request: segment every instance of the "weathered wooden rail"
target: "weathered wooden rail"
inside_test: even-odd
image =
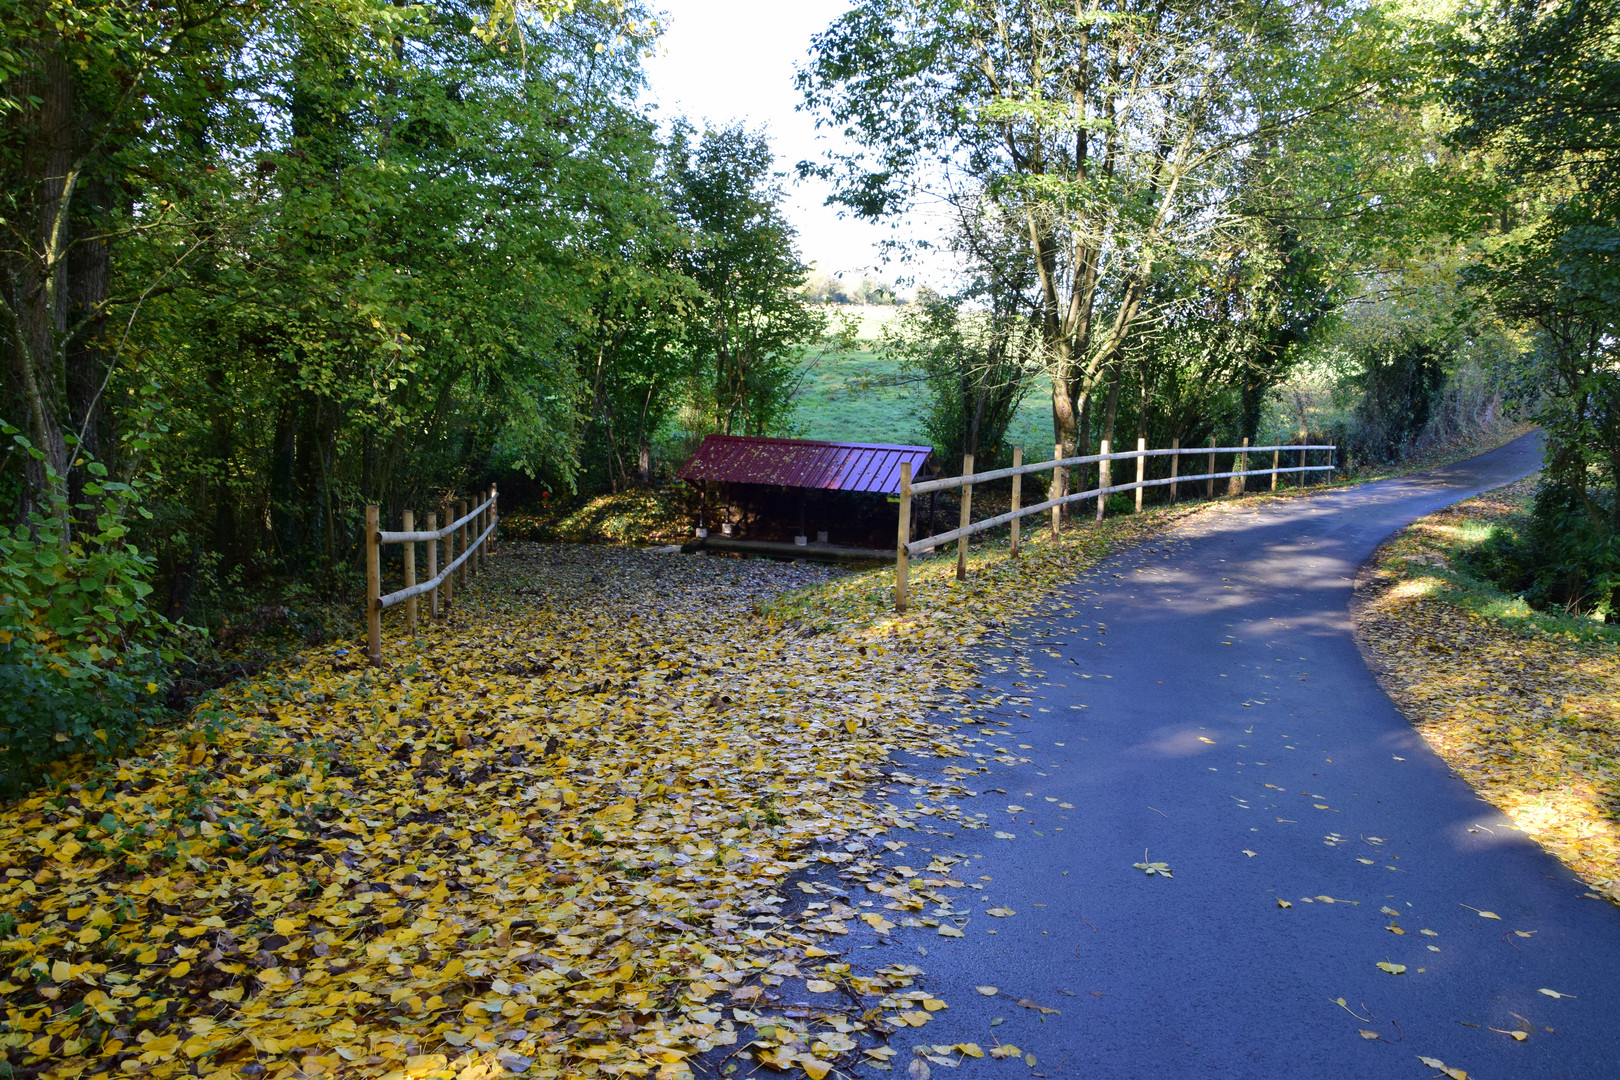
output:
[[[455,588],[466,588],[469,573],[481,570],[488,555],[494,551],[494,535],[498,522],[496,486],[491,485],[487,499],[469,511],[465,500],[456,502],[453,521],[448,501],[441,508],[448,523],[442,528],[438,527],[439,513],[427,514],[427,530],[415,530],[413,510],[403,511],[401,531],[384,531],[379,528],[379,509],[375,504],[366,506],[366,538],[368,657],[373,667],[381,664],[381,616],[384,609],[405,603],[407,631],[414,637],[418,629],[418,597],[429,595],[429,617],[436,618],[453,603]],[[381,545],[404,544],[404,587],[388,594],[381,594]],[[416,581],[416,546],[426,543],[428,580]],[[441,571],[440,543],[444,545]]]
[[[1177,501],[1180,485],[1205,481],[1209,498],[1215,497],[1216,480],[1229,479],[1229,493],[1240,493],[1247,477],[1271,475],[1271,490],[1277,489],[1279,475],[1300,474],[1301,485],[1312,472],[1332,472],[1335,446],[1311,444],[1251,446],[1246,438],[1239,447],[1216,447],[1212,438],[1208,447],[1180,447],[1178,439],[1171,448],[1149,450],[1141,439],[1135,451],[1111,452],[1105,440],[1100,454],[1063,457],[1061,446],[1055,447],[1053,460],[1028,464],[1022,462],[1022,448],[1015,448],[1012,467],[974,474],[972,454],[965,455],[962,475],[912,484],[910,463],[901,464],[900,505],[894,602],[897,612],[906,610],[910,557],[957,540],[956,576],[960,580],[966,577],[968,543],[972,535],[1010,524],[1010,554],[1017,556],[1020,545],[1021,519],[1050,510],[1053,536],[1061,532],[1062,506],[1096,498],[1096,521],[1104,520],[1108,495],[1135,490],[1135,512],[1143,510],[1143,492],[1148,487],[1169,486],[1171,501]],[[912,500],[916,495],[962,488],[959,528],[916,540],[910,539]],[[1092,464],[1100,466],[1097,488],[1064,494],[1027,507],[1021,505],[1021,477],[1027,474],[1051,470],[1054,474],[1053,486],[1060,489],[1065,470]],[[973,486],[1007,478],[1012,480],[1011,509],[1006,513],[975,522],[970,519]],[[1136,461],[1135,481],[1112,485],[1110,473],[1113,461]],[[1179,475],[1181,457],[1208,456],[1206,473]],[[1170,457],[1170,476],[1146,479],[1147,458]],[[1272,453],[1272,468],[1248,470],[1249,454]],[[1217,471],[1216,456],[1234,454],[1233,470]],[[1327,464],[1309,465],[1311,452],[1328,452]],[[1298,465],[1282,466],[1282,453],[1299,453]]]

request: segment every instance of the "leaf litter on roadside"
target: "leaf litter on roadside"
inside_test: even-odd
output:
[[[1534,477],[1420,520],[1375,555],[1372,575],[1358,584],[1357,631],[1364,648],[1378,662],[1387,688],[1422,736],[1449,765],[1521,830],[1574,870],[1596,894],[1620,903],[1620,657],[1611,642],[1577,640],[1573,634],[1552,632],[1513,616],[1524,602],[1484,605],[1454,601],[1450,592],[1451,559],[1497,521],[1517,511],[1535,487]]]
[[[1017,565],[979,552],[968,587],[923,564],[908,615],[887,613],[881,578],[727,559],[683,559],[622,549],[509,545],[452,616],[411,642],[392,627],[382,670],[364,668],[358,649],[322,648],[269,675],[220,690],[188,728],[157,735],[141,752],[0,811],[0,931],[1,1055],[13,1071],[36,1075],[457,1077],[596,1075],[684,1078],[705,1055],[728,1053],[821,1078],[843,1058],[883,1067],[887,1032],[921,1023],[946,1004],[914,987],[922,969],[896,963],[862,973],[844,957],[843,943],[917,925],[928,904],[949,908],[952,856],[935,853],[922,875],[894,874],[882,860],[905,845],[878,839],[895,829],[926,837],[982,825],[959,812],[960,783],[924,783],[889,766],[896,751],[951,757],[964,753],[928,710],[975,678],[960,650],[1149,523],[1131,523],[1109,538],[1090,531],[1028,548]],[[910,789],[898,805],[872,793],[887,780]]]

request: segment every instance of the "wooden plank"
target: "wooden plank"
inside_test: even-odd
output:
[[[1062,459],[1062,443],[1054,445],[1052,493],[1054,498],[1062,494],[1065,475],[1064,466],[1054,464]],[[1054,504],[1051,511],[1051,523],[1052,534],[1055,540],[1061,534],[1061,525],[1062,509],[1061,504]]]
[[[1178,435],[1172,441],[1172,448],[1173,452],[1170,458],[1171,463],[1170,490],[1169,496],[1171,503],[1177,502],[1177,494],[1180,452],[1180,440]]]
[[[366,508],[365,525],[365,549],[367,584],[367,593],[366,597],[368,656],[371,666],[380,666],[381,660],[380,554],[378,536],[379,506],[368,504]]]
[[[431,540],[427,542],[428,575],[430,580],[438,578],[438,540]],[[429,617],[436,622],[440,616],[440,587],[436,585],[431,591],[429,597]],[[430,512],[427,518],[428,532],[437,532],[438,513]]]
[[[415,563],[416,544],[413,540],[405,544],[403,553],[405,586],[408,590],[417,584]],[[406,601],[406,617],[408,633],[414,638],[418,635],[417,617],[418,613],[417,597],[411,596]],[[402,514],[402,527],[405,532],[414,532],[414,511],[406,509]]]
[[[1099,491],[1104,491],[1111,486],[1111,459],[1105,457],[1099,464],[1099,474],[1098,487]],[[1107,494],[1103,493],[1097,496],[1095,515],[1095,520],[1099,522],[1105,519]],[[1100,449],[1103,455],[1111,454],[1110,440],[1105,438],[1100,441]]]
[[[1277,491],[1278,483],[1278,477],[1280,466],[1280,449],[1273,449],[1273,457],[1271,483],[1270,487],[1273,492]]]
[[[1145,437],[1139,437],[1137,442],[1136,475],[1136,484],[1134,513],[1140,513],[1143,509],[1146,451],[1146,442]]]
[[[458,533],[457,542],[459,550],[464,554],[468,551],[469,543],[467,516],[467,504],[465,500],[458,500],[457,505],[457,518],[462,521]],[[463,560],[458,572],[459,577],[458,586],[465,589],[468,582],[468,571],[467,560]]]
[[[962,486],[960,521],[960,528],[967,529],[971,522],[972,482]],[[965,580],[966,574],[967,553],[971,535],[963,534],[958,541],[956,576],[957,580]],[[973,477],[974,456],[971,454],[964,454],[963,477]]]
[[[443,542],[445,546],[444,564],[447,568],[453,563],[455,555],[455,529],[448,526]],[[447,574],[444,584],[444,603],[447,610],[453,605],[455,586],[455,574]],[[444,504],[446,521],[454,521],[454,515],[451,505],[447,500]]]
[[[900,463],[900,494],[894,596],[895,611],[902,612],[906,611],[909,573],[909,555],[907,546],[910,540],[912,500],[912,466],[910,460]]]
[[[1022,474],[1016,473],[1012,476],[1011,509],[1015,515],[1011,523],[1011,532],[1010,555],[1015,557],[1019,554],[1020,538],[1020,519],[1016,514],[1020,507],[1021,499],[1021,484]],[[1015,468],[1022,466],[1022,446],[1015,446],[1013,452],[1013,463]]]

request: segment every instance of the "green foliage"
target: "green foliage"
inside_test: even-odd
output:
[[[809,273],[795,251],[795,233],[782,215],[780,178],[772,173],[772,158],[766,138],[737,127],[706,131],[699,140],[689,127],[676,126],[670,151],[675,209],[695,239],[681,258],[682,267],[701,295],[682,337],[695,365],[697,427],[732,434],[764,435],[782,431],[791,410],[792,376],[803,348],[818,339],[828,324],[825,315],[799,292]]]
[[[1455,136],[1459,144],[1496,154],[1505,178],[1521,186],[1501,209],[1504,235],[1466,276],[1504,317],[1533,330],[1534,342],[1517,363],[1518,401],[1548,434],[1545,486],[1537,498],[1528,554],[1533,601],[1614,616],[1620,561],[1620,375],[1615,371],[1620,314],[1620,188],[1614,165],[1620,146],[1620,7],[1611,0],[1578,0],[1550,6],[1512,0],[1476,14],[1453,44],[1450,99],[1465,117]]]
[[[943,469],[950,470],[969,452],[975,455],[975,469],[995,468],[1011,458],[1006,436],[1013,417],[1030,384],[1032,335],[1028,321],[994,312],[964,310],[961,300],[928,295],[884,330],[883,352],[898,364],[901,374],[920,382],[926,393],[920,420],[921,433],[934,446]]]
[[[15,527],[0,527],[0,696],[7,702],[0,725],[0,794],[14,795],[55,759],[75,753],[104,754],[128,748],[162,715],[174,626],[150,606],[152,559],[129,541],[129,523],[141,510],[137,487],[111,480],[99,461],[82,463],[93,479],[84,484],[85,500],[70,507],[59,497]],[[13,427],[0,428],[19,448],[37,459],[44,457]],[[82,524],[70,533],[70,515]]]

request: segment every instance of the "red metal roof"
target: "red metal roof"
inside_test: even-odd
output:
[[[915,481],[932,476],[931,447],[755,437],[710,435],[677,475],[683,480],[716,481],[889,494],[899,493],[900,463],[910,461]]]

